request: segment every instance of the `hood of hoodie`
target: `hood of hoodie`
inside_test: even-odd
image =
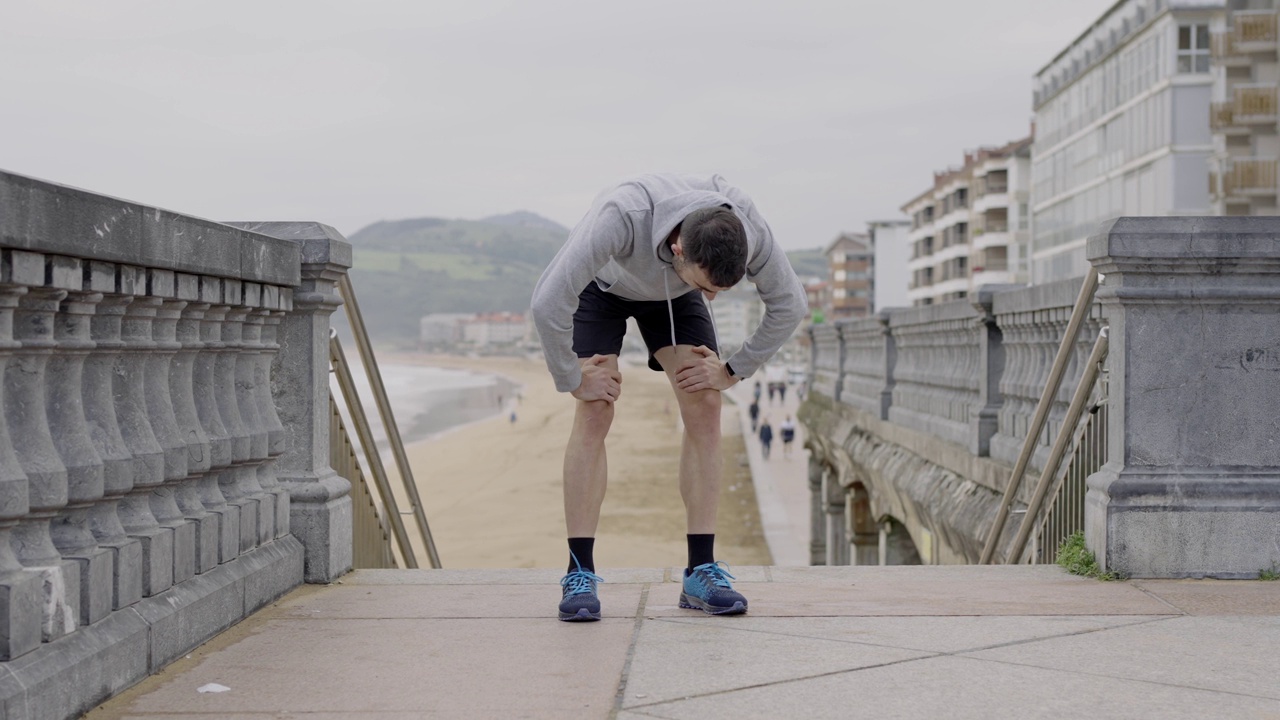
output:
[[[633,245],[629,254],[614,255],[609,263],[597,273],[597,283],[601,289],[628,299],[654,301],[682,295],[695,289],[679,279],[672,268],[673,254],[666,241],[670,234],[690,213],[703,208],[722,206],[731,208],[745,225],[748,242],[748,257],[753,256],[760,234],[743,206],[750,200],[739,203],[731,196],[736,191],[718,175],[705,178],[675,175],[646,175],[625,182],[605,192],[609,201],[615,203],[630,223],[633,235]]]

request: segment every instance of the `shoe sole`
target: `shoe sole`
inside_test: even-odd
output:
[[[559,618],[561,621],[572,622],[582,622],[597,621],[601,619],[600,612],[592,613],[586,608],[580,608],[574,613],[559,612]]]
[[[692,597],[682,592],[679,601],[679,607],[686,609],[696,609],[712,615],[728,615],[745,614],[747,611],[747,604],[743,602],[735,602],[733,606],[729,607],[719,607],[710,605],[695,597]]]

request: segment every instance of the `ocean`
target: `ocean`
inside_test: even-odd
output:
[[[506,378],[488,373],[414,365],[379,363],[382,378],[401,437],[405,445],[436,436],[454,428],[510,411],[520,387]],[[349,354],[356,387],[376,441],[386,464],[393,465],[389,442],[383,427],[369,382],[357,355]],[[331,381],[331,390],[344,408],[344,416],[350,419],[335,379]]]

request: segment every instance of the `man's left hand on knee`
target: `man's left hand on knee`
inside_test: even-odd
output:
[[[716,353],[706,346],[697,346],[692,348],[690,356],[683,358],[675,376],[677,387],[687,392],[696,392],[704,390],[725,390],[737,382],[736,378],[731,377]]]

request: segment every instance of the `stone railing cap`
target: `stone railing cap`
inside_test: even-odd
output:
[[[144,267],[294,286],[301,283],[301,248],[298,243],[199,218],[0,170],[0,246],[103,262],[115,262]]]
[[[348,268],[352,267],[352,247],[342,234],[332,227],[323,223],[303,221],[259,222],[237,222],[226,223],[232,226],[278,238],[301,242],[301,263],[306,264],[330,264]]]
[[[1109,258],[1127,258],[1194,262],[1208,258],[1280,258],[1280,240],[1274,232],[1274,217],[1179,216],[1175,217],[1122,217],[1103,224],[1087,241],[1086,252],[1088,259],[1094,263]]]

